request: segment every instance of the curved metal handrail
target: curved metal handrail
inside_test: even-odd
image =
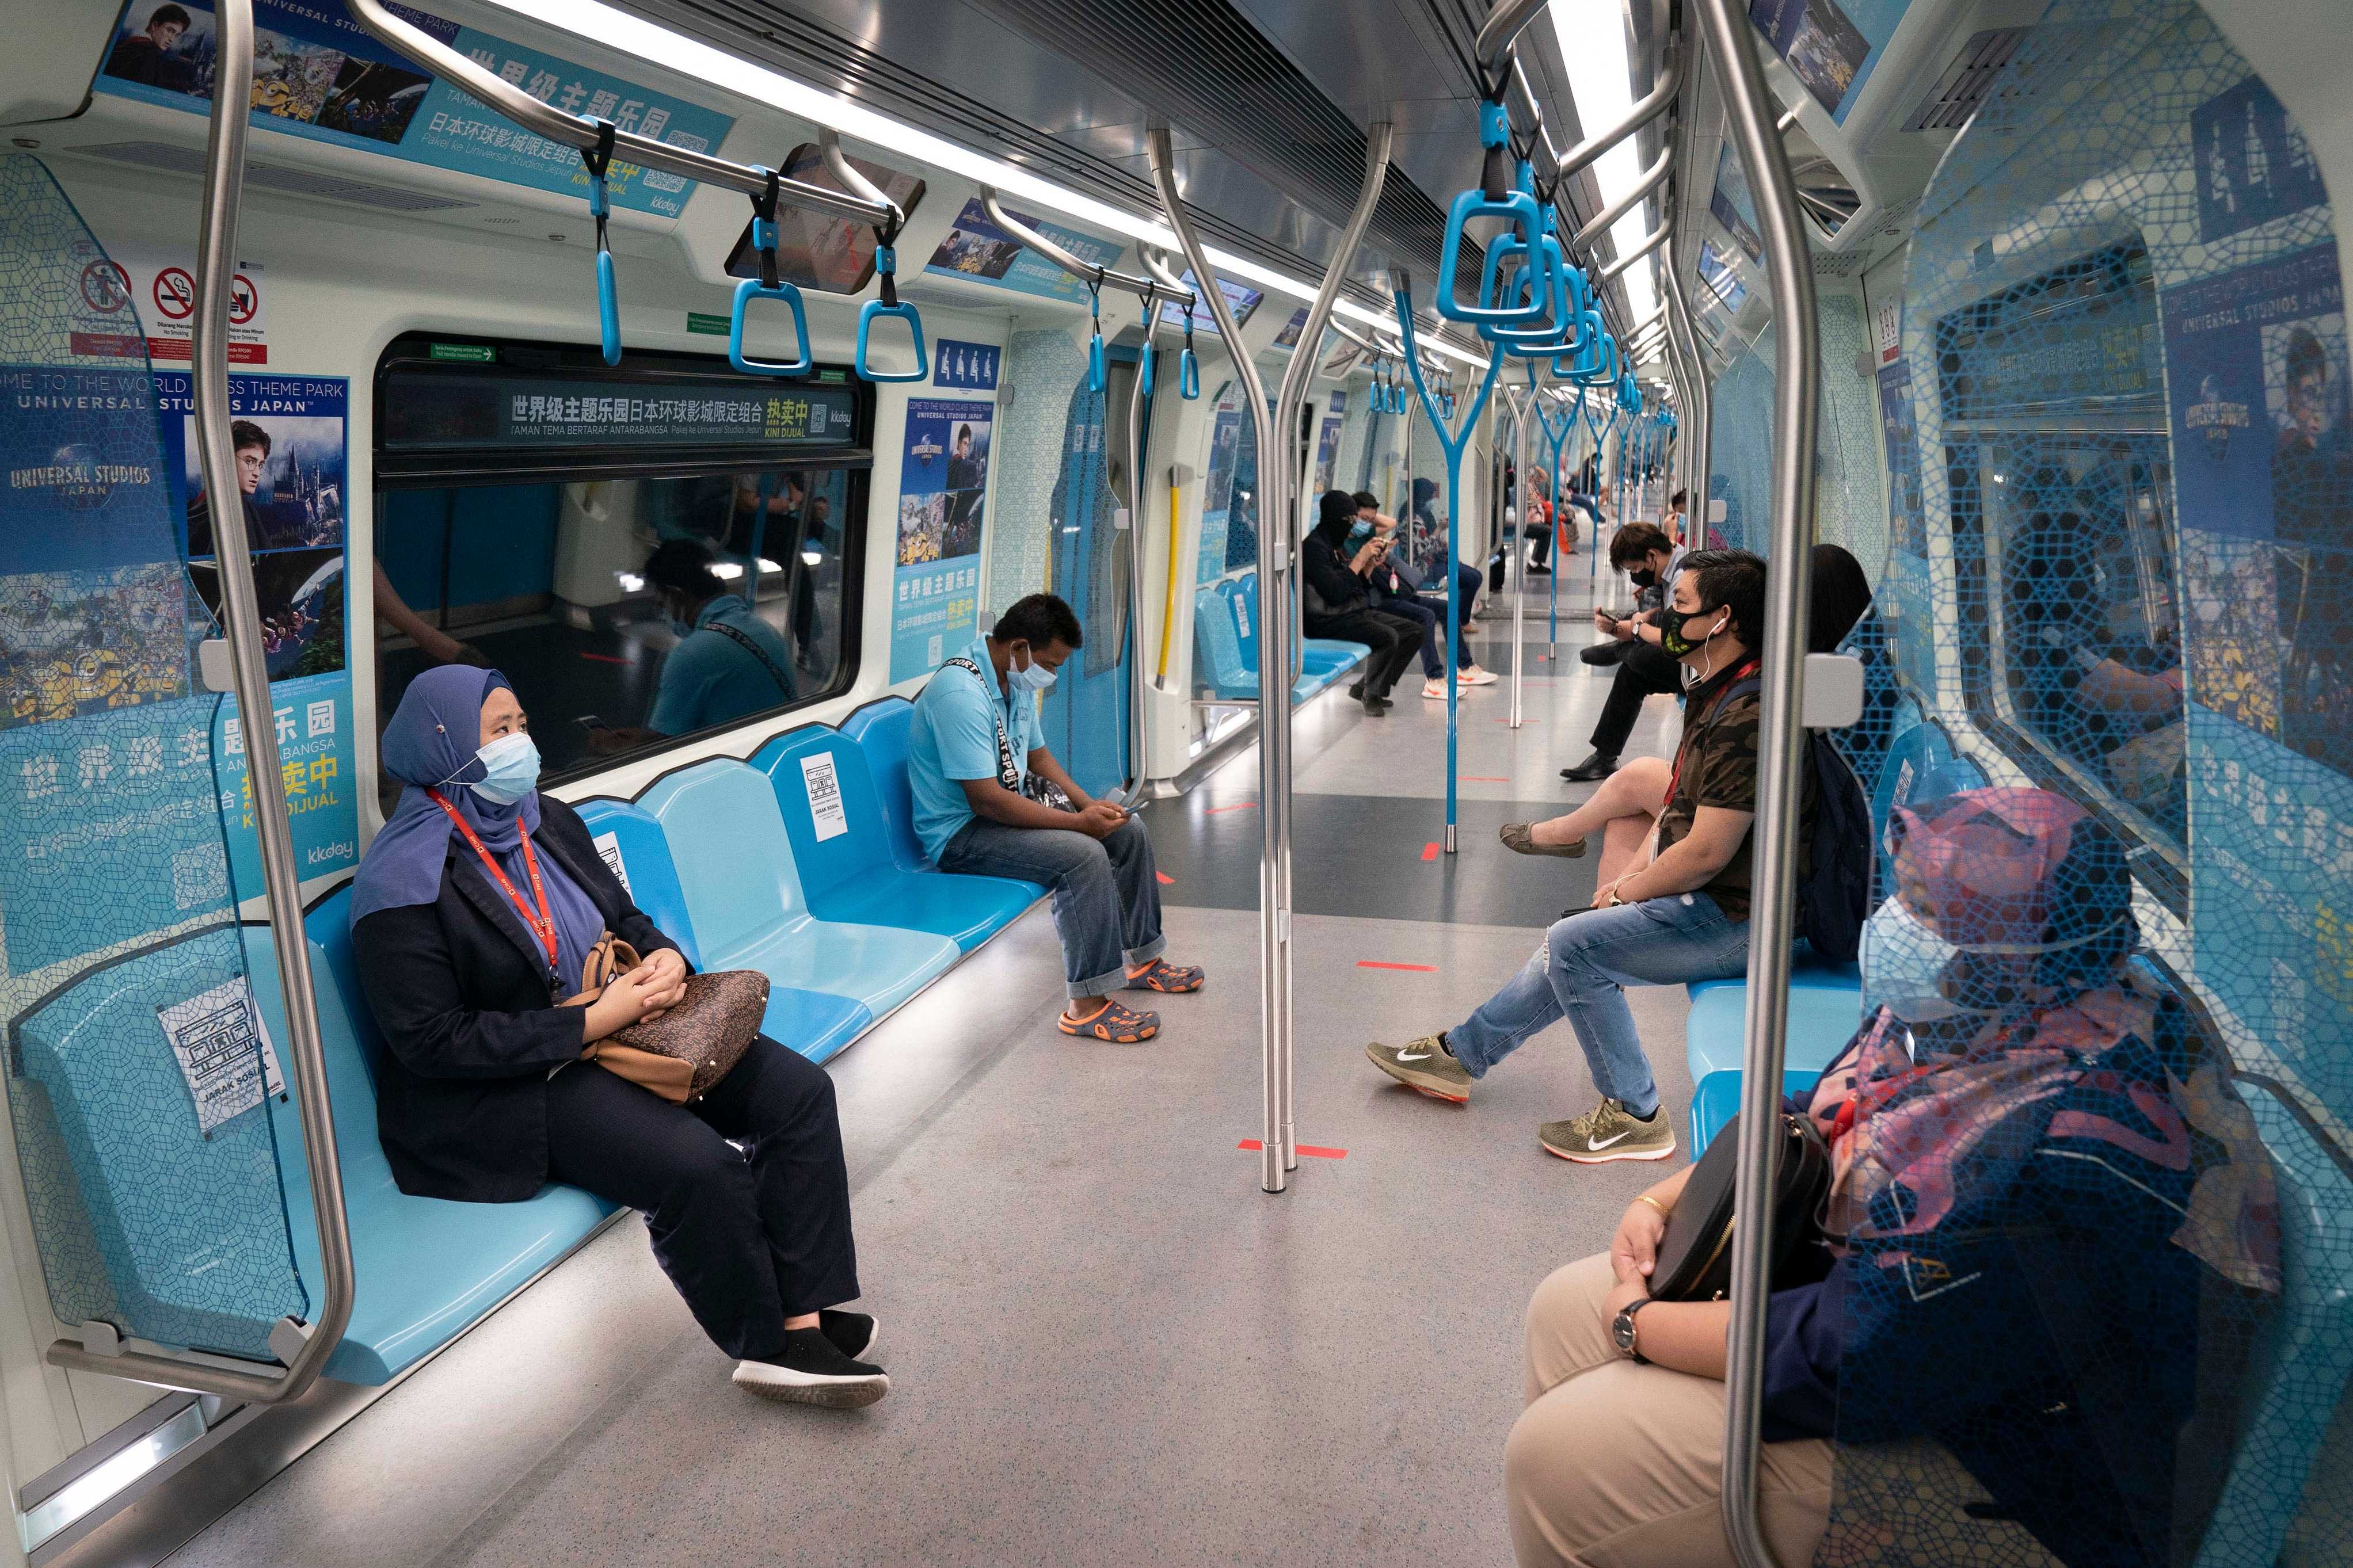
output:
[[[1672,160],[1672,148],[1665,148],[1634,184],[1582,226],[1565,247],[1568,251],[1582,254],[1622,216],[1648,196],[1664,182],[1671,171]]]
[[[1773,1190],[1778,1095],[1785,1058],[1794,888],[1799,848],[1805,653],[1810,592],[1819,325],[1806,231],[1745,5],[1727,0],[1695,0],[1734,134],[1758,211],[1777,321],[1772,481],[1758,752],[1757,809],[1753,827],[1757,900],[1752,911],[1743,1073],[1749,1089],[1738,1113],[1736,1192],[1757,1195]],[[1757,1481],[1773,1218],[1769,1203],[1750,1201],[1732,1238],[1732,1301],[1726,1358],[1726,1400],[1722,1511],[1728,1538],[1743,1568],[1777,1568],[1757,1518]]]
[[[1154,277],[1143,277],[1084,262],[1069,250],[1014,217],[1003,208],[999,194],[993,186],[982,185],[977,192],[985,212],[992,223],[1025,247],[1036,250],[1064,271],[1099,288],[1108,288],[1140,297],[1171,293],[1169,285]],[[1198,302],[1195,291],[1176,282],[1171,301],[1182,308]]]
[[[253,1403],[285,1403],[308,1391],[343,1337],[355,1298],[355,1277],[324,1058],[301,906],[299,878],[274,726],[250,718],[271,710],[246,520],[237,505],[213,507],[225,630],[251,773],[266,904],[285,1005],[289,1047],[320,1251],[324,1302],[281,1376],[266,1376],[141,1351],[102,1355],[76,1342],[56,1341],[45,1353],[50,1364]],[[195,433],[206,487],[214,498],[238,494],[227,372],[228,321],[252,77],[253,33],[250,0],[215,0],[217,77],[211,104],[196,270],[191,363]]]
[[[1638,261],[1652,253],[1671,237],[1673,226],[1672,211],[1662,219],[1658,227],[1636,247],[1604,268],[1596,281],[1595,287],[1597,290],[1613,281]]]
[[[838,132],[830,127],[820,127],[818,132],[820,153],[828,170],[847,192],[860,201],[884,209],[889,228],[894,232],[903,226],[905,216],[902,208],[851,164],[841,149]]]
[[[599,146],[601,122],[563,110],[536,98],[393,14],[380,0],[343,0],[347,9],[363,28],[383,44],[517,124],[550,141],[586,151]],[[612,153],[621,161],[760,197],[769,189],[770,171],[666,143],[632,131],[616,131]],[[783,203],[871,225],[881,225],[894,210],[887,201],[874,202],[778,175],[776,187]]]

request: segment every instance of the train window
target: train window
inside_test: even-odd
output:
[[[705,362],[596,375],[563,359],[510,347],[473,374],[448,376],[407,363],[381,374],[376,521],[379,713],[390,714],[409,680],[432,663],[479,659],[505,672],[532,712],[550,779],[845,690],[854,675],[871,395],[850,383],[775,388],[710,372]],[[604,429],[574,428],[592,405]]]
[[[797,286],[840,293],[861,293],[872,279],[877,237],[870,227],[844,219],[786,205],[779,208],[777,226],[779,276]],[[849,163],[912,216],[925,193],[925,183],[919,178],[852,156]],[[825,166],[818,145],[813,142],[796,147],[780,171],[784,175],[830,190],[843,189]],[[725,268],[732,277],[759,277],[759,263],[751,243],[751,224],[747,220],[731,252]]]
[[[1991,658],[1969,662],[1972,715],[2043,782],[2094,806],[2145,847],[2141,860],[2165,892],[2178,885],[2186,838],[2184,677],[2169,452],[2158,351],[2154,289],[2144,248],[2128,242],[2068,264],[1949,315],[1939,325],[1957,555],[1967,601],[1983,605]]]

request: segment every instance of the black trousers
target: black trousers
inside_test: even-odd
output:
[[[847,1176],[831,1079],[822,1069],[775,1040],[761,1036],[731,1073],[700,1101],[676,1106],[587,1060],[563,1068],[546,1085],[550,1176],[643,1213],[657,1259],[714,1344],[734,1359],[775,1360],[784,1352],[784,1320],[859,1297]]]
[[[1676,693],[1682,689],[1682,665],[1655,646],[1638,638],[1629,644],[1615,671],[1611,688],[1590,742],[1596,752],[1610,758],[1620,754],[1639,718],[1644,700],[1650,695]]]
[[[1362,672],[1366,697],[1387,697],[1419,652],[1423,635],[1423,626],[1411,618],[1365,608],[1346,615],[1309,617],[1305,626],[1306,635],[1319,638],[1345,640],[1365,644],[1372,649]]]

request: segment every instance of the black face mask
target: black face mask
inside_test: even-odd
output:
[[[1639,588],[1647,589],[1656,586],[1657,575],[1655,572],[1648,568],[1641,568],[1630,574],[1630,582]]]

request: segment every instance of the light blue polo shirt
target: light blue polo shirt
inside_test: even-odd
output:
[[[681,736],[733,721],[785,705],[798,695],[792,686],[793,652],[785,637],[754,613],[738,595],[715,595],[698,614],[693,630],[669,653],[660,673],[654,708],[647,727],[665,736]],[[775,671],[734,640],[712,627],[723,624],[749,638],[765,653]]]
[[[935,860],[947,844],[975,816],[960,781],[997,778],[997,723],[1002,718],[1017,766],[1025,766],[1027,754],[1043,742],[1036,694],[1021,690],[1002,697],[998,690],[985,634],[962,653],[987,676],[985,681],[960,668],[944,666],[934,675],[915,701],[910,726],[909,770],[914,829],[927,854]]]

